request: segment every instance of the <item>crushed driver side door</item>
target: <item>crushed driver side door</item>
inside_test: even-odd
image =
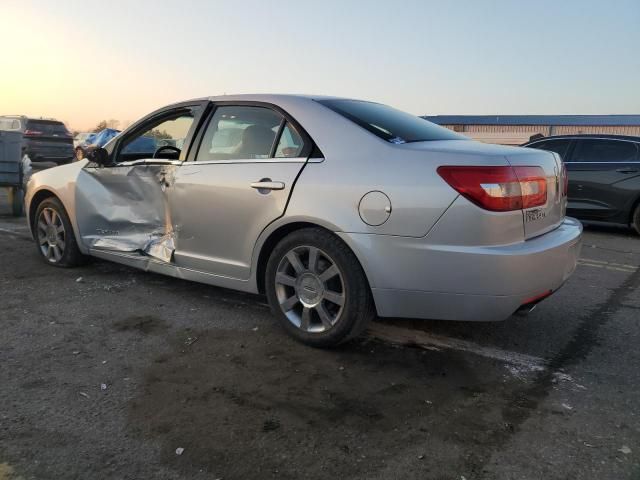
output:
[[[165,262],[171,262],[175,248],[175,239],[177,228],[172,219],[169,203],[177,170],[186,157],[188,148],[206,104],[197,102],[183,104],[156,112],[145,118],[117,137],[105,147],[110,157],[109,166],[102,166],[90,161],[81,171],[76,182],[76,210],[81,242],[98,256],[113,255],[131,255],[146,256]]]

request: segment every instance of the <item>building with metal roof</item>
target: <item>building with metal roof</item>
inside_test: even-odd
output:
[[[531,137],[538,136],[573,134],[614,134],[640,136],[640,115],[437,115],[422,117],[430,121],[484,142],[517,145],[528,141]]]

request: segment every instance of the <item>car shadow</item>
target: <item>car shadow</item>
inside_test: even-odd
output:
[[[585,232],[607,234],[605,235],[610,235],[626,237],[638,237],[637,233],[630,227],[622,225],[613,224],[609,224],[601,222],[595,222],[583,221],[581,220]]]

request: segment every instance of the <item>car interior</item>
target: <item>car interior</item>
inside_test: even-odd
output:
[[[115,163],[120,163],[150,158],[172,160],[179,160],[181,153],[181,148],[194,120],[194,114],[190,111],[186,114],[184,110],[163,120],[148,128],[125,139],[116,156]]]
[[[266,159],[272,156],[279,158],[297,157],[303,151],[304,141],[295,128],[278,113],[268,108],[253,106],[220,106],[215,111],[207,127],[196,160],[203,161],[246,159]],[[172,160],[179,160],[185,139],[194,121],[194,116],[192,112],[187,113],[183,110],[172,117],[164,119],[151,127],[127,137],[116,155],[115,164],[150,158]]]
[[[199,151],[197,159],[201,161],[212,160],[252,159],[270,158],[275,140],[283,120],[282,116],[270,109],[262,107],[240,106],[220,106],[215,112],[208,126]]]

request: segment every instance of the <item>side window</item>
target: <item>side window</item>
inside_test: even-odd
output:
[[[216,109],[208,125],[196,158],[197,161],[249,159],[267,159],[271,157],[277,133],[284,119],[280,114],[268,108],[253,106],[221,106]]]
[[[120,147],[116,163],[147,158],[179,159],[186,137],[194,122],[194,111],[190,109],[180,109],[179,111],[148,125],[140,132],[126,138]],[[168,148],[156,153],[160,147],[173,147]]]
[[[301,155],[304,145],[303,139],[289,122],[287,122],[282,132],[275,154],[275,158],[293,158],[298,157]]]
[[[531,145],[529,146],[532,148],[540,149],[554,152],[559,154],[564,161],[570,143],[570,139],[560,139],[558,140],[548,140]]]
[[[579,140],[573,154],[573,161],[578,162],[627,162],[637,160],[638,148],[636,144],[627,141],[607,140],[589,139],[587,140]]]
[[[6,130],[10,131],[15,130],[20,130],[21,128],[21,123],[19,119],[4,118],[0,118],[0,130]]]

